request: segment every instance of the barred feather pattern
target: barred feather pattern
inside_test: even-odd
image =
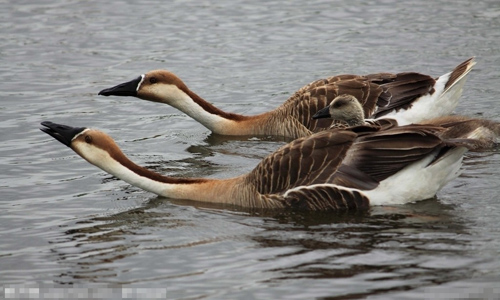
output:
[[[376,73],[363,76],[346,74],[317,80],[301,88],[280,106],[274,110],[257,115],[247,116],[223,111],[194,93],[173,73],[163,70],[153,70],[131,81],[100,91],[99,95],[110,96],[134,96],[142,99],[171,105],[192,117],[217,134],[228,135],[273,135],[294,138],[306,136],[329,128],[333,123],[327,119],[312,119],[313,114],[326,107],[338,96],[348,94],[356,98],[362,105],[366,118],[378,118],[388,115],[406,120],[405,124],[418,123],[426,119],[428,111],[434,112],[433,117],[449,114],[455,107],[461,94],[464,79],[475,63],[472,57],[460,65],[451,72],[444,75],[436,80],[430,76],[414,72],[396,73]],[[451,91],[444,98],[443,89]],[[446,105],[436,102],[442,98]],[[415,105],[415,111],[408,110]],[[457,88],[453,89],[454,84]]]
[[[468,117],[466,116],[454,115],[452,116],[446,116],[429,120],[424,122],[426,124],[431,124],[445,128],[445,131],[439,136],[444,139],[469,139],[468,144],[472,145],[472,150],[481,151],[491,149],[497,145],[500,141],[500,122],[490,120],[473,118]]]
[[[468,146],[467,141],[456,145],[451,141],[444,141],[438,136],[446,129],[431,125],[410,125],[398,127],[395,123],[382,121],[382,125],[367,125],[352,127],[346,130],[333,129],[318,133],[306,138],[297,139],[266,158],[250,173],[246,177],[244,185],[251,186],[261,207],[286,207],[311,210],[330,210],[364,208],[368,207],[369,200],[363,191],[374,189],[384,180],[410,165],[430,155],[435,156],[429,164],[440,159],[448,150],[455,146]]]
[[[335,122],[328,119],[312,119],[313,115],[322,108],[326,107],[338,96],[344,94],[351,94],[362,104],[365,116],[377,118],[393,110],[410,108],[412,101],[431,91],[435,80],[429,76],[417,73],[402,73],[396,74],[381,73],[364,76],[348,75],[336,76],[314,82],[300,89],[281,106],[275,110],[267,114],[267,120],[262,123],[264,128],[276,128],[279,133],[283,132],[294,138],[305,136],[330,128]]]
[[[300,138],[284,146],[271,155],[265,158],[247,177],[247,183],[254,186],[259,194],[278,194],[283,193],[292,188],[303,185],[330,182],[332,178],[345,156],[345,154],[352,144],[357,135],[351,131],[325,131],[308,138]]]
[[[284,126],[301,127],[305,128],[288,130],[295,132],[294,138],[329,128],[334,124],[332,120],[324,119],[311,119],[318,110],[328,106],[338,95],[349,94],[357,98],[362,105],[364,114],[367,118],[378,119],[393,111],[406,110],[412,107],[415,100],[427,94],[431,95],[435,92],[434,87],[437,81],[431,76],[414,72],[404,72],[402,73],[376,73],[363,76],[346,74],[317,80],[301,88],[278,108],[270,113],[266,126],[270,128]],[[445,89],[451,86],[469,72],[475,63],[472,57],[455,67],[446,83]]]
[[[375,180],[379,182],[396,173],[408,165],[422,159],[436,150],[448,145],[437,135],[444,130],[438,126],[415,125],[408,125],[379,131],[375,134],[359,134],[357,140],[349,150],[343,163],[368,175]]]
[[[302,186],[291,190],[284,194],[261,195],[262,202],[275,203],[279,203],[279,207],[303,211],[327,211],[350,210],[356,209],[360,210],[369,208],[369,199],[360,191],[332,184],[317,184],[319,185],[306,186]]]
[[[469,139],[441,139],[440,134],[447,128],[431,125],[420,125],[394,126],[389,121],[381,126],[367,125],[352,127],[345,130],[331,129],[291,142],[261,161],[255,169],[248,174],[226,179],[176,178],[165,176],[137,165],[126,157],[110,136],[98,130],[85,128],[76,128],[44,121],[42,130],[72,149],[89,162],[109,173],[133,185],[165,197],[215,203],[222,203],[254,208],[292,208],[312,210],[334,210],[367,208],[369,203],[380,205],[396,201],[402,203],[424,199],[419,197],[429,197],[455,176],[465,150],[455,151],[456,147],[469,147]],[[410,188],[419,178],[431,175],[431,181],[434,177],[428,166],[437,166],[445,172],[437,172],[437,182],[425,182],[414,191]],[[427,191],[428,183],[432,183],[433,189]],[[410,178],[400,182],[399,178]]]
[[[315,120],[311,118],[317,111],[329,105],[338,95],[345,94],[350,94],[356,97],[362,104],[368,116],[375,110],[379,95],[382,93],[382,89],[379,85],[372,83],[366,77],[353,75],[341,75],[327,78],[327,79],[318,80],[300,89],[293,95],[280,107],[273,111],[275,114],[287,116],[296,120],[311,132],[318,132],[331,126],[331,120]]]

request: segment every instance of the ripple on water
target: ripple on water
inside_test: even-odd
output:
[[[443,189],[436,198],[402,207],[376,207],[369,211],[336,214],[256,211],[168,199],[154,196],[118,180],[88,164],[70,150],[39,131],[39,122],[49,120],[69,125],[95,127],[109,133],[135,162],[171,176],[229,177],[244,174],[286,140],[266,138],[225,138],[212,135],[207,129],[174,108],[129,97],[98,97],[97,91],[131,79],[151,69],[163,68],[175,72],[193,91],[224,110],[252,115],[273,109],[307,82],[336,74],[417,71],[438,77],[473,54],[479,62],[470,75],[457,113],[500,120],[497,102],[500,55],[498,6],[495,1],[467,2],[423,2],[412,5],[390,0],[385,2],[317,1],[311,3],[271,1],[265,3],[224,1],[208,4],[193,0],[152,5],[148,2],[91,2],[46,0],[0,4],[1,63],[0,88],[3,96],[0,108],[0,183],[2,194],[0,201],[0,281],[4,284],[43,284],[61,286],[98,286],[122,284],[126,287],[156,287],[166,290],[169,298],[204,298],[227,299],[250,298],[437,298],[452,292],[479,298],[493,298],[498,280],[500,240],[498,198],[499,150],[467,155],[462,175]]]

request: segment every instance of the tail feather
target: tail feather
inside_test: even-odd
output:
[[[410,85],[409,93],[403,94],[403,96],[410,95],[399,100],[399,107],[395,111],[389,106],[378,109],[376,113],[370,117],[375,118],[387,117],[396,119],[400,125],[404,125],[413,123],[417,123],[434,118],[451,114],[458,104],[464,88],[467,76],[470,72],[475,64],[473,56],[460,64],[451,71],[435,79],[432,79],[432,83],[428,82],[430,89],[416,98],[411,97],[416,90]],[[397,91],[394,87],[402,88],[395,83],[391,82],[382,86],[385,88],[390,87]],[[407,78],[415,81],[409,81],[416,85],[416,80],[411,78]],[[394,107],[394,99],[389,99]],[[387,95],[381,97],[390,96],[391,92]]]
[[[475,64],[476,64],[475,59],[476,58],[472,57],[470,58],[459,65],[450,73],[449,78],[445,85],[445,88],[443,94],[444,94],[454,87],[456,84],[462,81],[472,69]]]

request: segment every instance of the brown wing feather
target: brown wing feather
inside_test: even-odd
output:
[[[436,125],[447,129],[440,136],[444,139],[470,139],[472,136],[474,142],[472,148],[475,150],[485,150],[494,147],[500,135],[500,123],[494,121],[482,119],[472,118],[465,116],[459,116],[456,115],[452,116],[444,116],[426,121],[425,123]],[[471,144],[470,140],[467,144]]]
[[[372,118],[379,118],[394,110],[407,109],[411,107],[414,100],[428,93],[432,94],[434,92],[433,87],[435,83],[435,79],[427,75],[411,72],[399,73],[389,82],[380,84],[383,91],[379,98],[377,111],[371,115],[366,115]]]
[[[296,119],[304,126],[312,132],[318,132],[330,127],[333,120],[325,119],[312,119],[312,116],[319,110],[328,106],[335,97],[342,94],[350,94],[356,97],[362,104],[364,109],[365,115],[370,115],[376,111],[378,98],[382,91],[381,87],[371,82],[366,78],[362,76],[350,75],[340,75],[316,81],[300,89],[286,101],[279,109],[283,115],[286,115]]]
[[[363,78],[363,76],[347,74],[341,74],[343,75],[338,75],[329,77],[324,79],[320,79],[312,82],[304,86],[295,92],[294,95],[289,98],[285,103],[289,101],[293,102],[295,97],[298,93],[298,95],[305,93],[310,90],[314,88],[323,86],[335,83],[340,81],[354,79],[359,78]]]
[[[361,77],[349,80],[345,80],[337,83],[339,95],[344,94],[348,94],[352,95],[357,98],[360,103],[362,104],[365,116],[369,116],[373,114],[376,110],[378,105],[379,98],[383,90],[379,85],[375,84],[370,81],[365,77]]]
[[[430,165],[455,146],[469,146],[467,140],[457,141],[440,139],[440,135],[447,128],[431,125],[414,125],[398,126],[392,122],[381,122],[381,125],[364,125],[342,130],[334,129],[315,134],[309,137],[298,139],[283,147],[262,161],[246,178],[246,184],[253,186],[255,191],[263,198],[278,201],[284,206],[310,210],[332,210],[368,207],[369,202],[362,191],[374,189],[380,182],[409,165],[431,155],[435,155]]]
[[[356,141],[350,149],[347,154],[343,164],[362,172],[379,182],[396,173],[406,166],[415,162],[423,158],[446,145],[438,135],[443,129],[435,126],[417,125],[406,125],[408,126],[394,127],[374,133],[361,133]]]
[[[447,89],[455,83],[464,73],[468,73],[475,63],[474,61],[474,57],[471,57],[456,67],[455,68],[450,75],[450,77],[447,82],[445,86],[445,90]]]
[[[333,130],[331,131],[326,131],[304,138],[298,139],[284,146],[266,158],[251,172],[247,176],[247,183],[255,186],[256,190],[261,194],[276,194],[283,193],[294,187],[302,185],[309,185],[317,183],[323,183],[331,177],[339,166],[344,158],[347,151],[356,137],[357,134],[351,131],[341,131]]]
[[[369,200],[362,192],[330,184],[326,184],[324,185],[306,186],[295,189],[285,194],[283,198],[285,205],[295,209],[306,210],[319,210],[323,211],[328,210],[363,209],[367,209],[369,206]]]
[[[380,183],[373,178],[362,171],[354,167],[342,164],[332,176],[331,179],[326,181],[340,186],[362,190],[370,190],[376,188],[378,185]]]
[[[340,75],[318,80],[300,89],[286,101],[279,109],[281,113],[296,119],[306,128],[313,132],[318,132],[331,126],[333,120],[325,119],[312,120],[312,116],[319,110],[329,105],[334,98],[342,94],[349,94],[356,97],[363,107],[365,116],[372,118],[379,118],[394,110],[410,108],[415,100],[426,94],[434,92],[433,87],[436,80],[430,76],[413,72],[405,72],[396,74],[386,73],[369,74],[365,76],[349,75]]]

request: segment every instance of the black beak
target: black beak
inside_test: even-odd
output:
[[[317,113],[312,116],[313,119],[330,118],[331,116],[329,110],[329,106],[328,106],[316,112]]]
[[[72,139],[78,134],[87,128],[81,127],[73,127],[65,125],[54,123],[49,121],[45,121],[40,124],[45,127],[40,128],[40,130],[48,134],[56,139],[60,142],[69,147],[70,147]]]
[[[109,96],[113,95],[116,96],[132,96],[136,97],[137,95],[137,90],[139,86],[143,79],[143,76],[139,76],[139,77],[133,80],[117,85],[113,87],[101,90],[98,94],[98,95]]]

